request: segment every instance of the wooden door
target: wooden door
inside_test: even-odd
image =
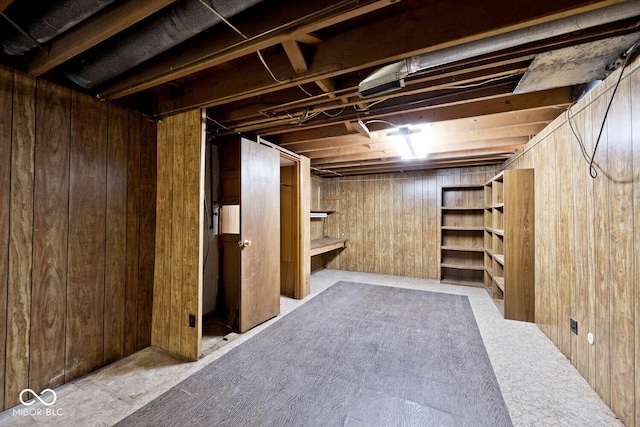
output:
[[[243,245],[241,251],[239,331],[243,332],[279,314],[280,274],[280,184],[279,175],[280,171],[279,160],[280,156],[279,151],[242,138],[241,143],[240,204],[241,208],[240,241]]]

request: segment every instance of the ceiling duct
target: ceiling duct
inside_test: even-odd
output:
[[[378,69],[359,84],[358,90],[359,96],[363,98],[380,95],[404,87],[404,78],[413,73],[431,68],[504,50],[554,37],[603,25],[626,19],[640,16],[640,1],[628,1],[608,7],[506,33],[412,57]]]
[[[32,40],[36,40],[39,44],[45,43],[99,11],[106,6],[114,2],[114,0],[64,0],[53,2],[44,11],[29,19],[12,18],[32,39],[22,34],[16,29],[10,30],[9,35],[2,40],[1,47],[5,54],[17,56],[22,55],[37,46]],[[41,8],[40,3],[31,2],[35,4],[29,6],[23,5],[29,14]]]
[[[175,6],[162,14],[154,17],[95,48],[71,62],[67,68],[66,77],[80,86],[89,89],[94,88],[190,38],[220,22],[217,16],[198,0],[179,0]],[[203,0],[220,14],[225,17],[230,17],[260,2],[260,0],[245,0],[241,1],[227,0]]]

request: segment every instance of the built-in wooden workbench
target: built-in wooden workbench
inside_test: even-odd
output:
[[[311,244],[310,255],[313,256],[332,251],[337,249],[344,248],[348,239],[344,238],[338,238],[322,237],[324,238],[315,239],[311,240]]]

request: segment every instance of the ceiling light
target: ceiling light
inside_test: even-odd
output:
[[[387,133],[387,135],[391,142],[395,144],[398,151],[403,159],[409,160],[426,158],[428,154],[428,134],[426,126],[401,126]]]

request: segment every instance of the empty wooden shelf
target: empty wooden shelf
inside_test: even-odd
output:
[[[313,256],[332,251],[337,249],[344,248],[348,239],[344,238],[338,238],[322,237],[324,238],[315,239],[311,240],[311,246],[310,255]]]
[[[441,253],[440,276],[441,282],[445,283],[472,286],[483,286],[484,266],[483,262],[484,252],[483,238],[484,228],[484,200],[483,185],[446,185],[442,187],[441,224]]]
[[[484,282],[487,287],[491,287],[492,296],[496,299],[504,299],[504,315],[507,319],[534,322],[535,318],[534,307],[535,303],[534,224],[534,169],[520,169],[501,172],[485,184],[485,207],[484,216],[485,222],[484,243],[485,247],[484,264],[485,268]]]

